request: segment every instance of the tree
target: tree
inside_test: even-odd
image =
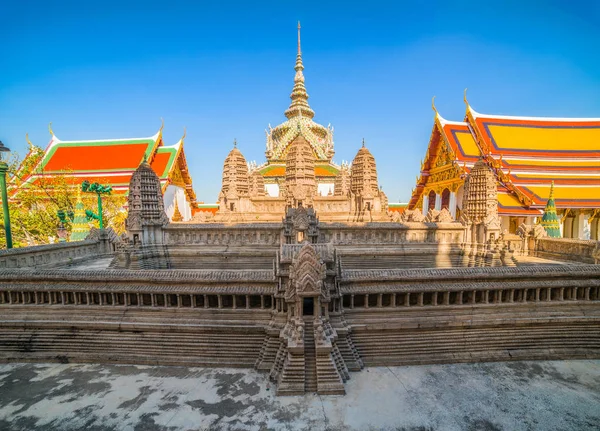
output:
[[[44,154],[44,150],[37,146],[30,145],[30,150],[22,162],[17,153],[12,153],[8,162],[9,166],[8,181],[10,202],[9,206],[14,247],[20,247],[48,243],[57,238],[57,229],[60,223],[57,211],[62,210],[68,214],[74,212],[77,199],[77,190],[82,180],[67,171],[57,175],[49,175],[43,172],[38,166],[40,161]],[[111,227],[119,234],[125,231],[124,223],[126,216],[124,208],[127,198],[123,195],[103,195],[103,220],[106,227]],[[95,195],[81,196],[85,208],[93,209],[97,207]],[[0,231],[0,248],[4,248],[6,244],[4,225]],[[26,181],[30,174],[38,174],[34,181]],[[71,232],[71,221],[67,217],[66,230]],[[98,221],[92,221],[91,226],[98,227]],[[0,220],[2,220],[2,211],[0,207]]]

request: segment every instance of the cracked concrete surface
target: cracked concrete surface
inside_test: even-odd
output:
[[[600,419],[600,360],[581,361],[514,362],[368,368],[352,375],[346,386],[347,396],[331,396],[275,397],[273,384],[267,381],[266,375],[253,370],[84,364],[0,364],[0,430],[149,430],[419,430],[426,431],[451,430],[488,431],[511,430],[597,430]]]

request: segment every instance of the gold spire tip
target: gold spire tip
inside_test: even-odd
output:
[[[234,143],[233,141],[234,147],[235,148],[237,148],[237,141],[235,137],[234,139]]]
[[[365,145],[365,138],[362,138],[362,146],[364,149]]]
[[[298,21],[298,27],[297,25],[298,33],[298,53],[300,56],[301,52],[301,41],[300,32],[301,28],[300,21]]]

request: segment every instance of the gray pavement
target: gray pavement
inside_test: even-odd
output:
[[[410,431],[467,430],[499,431],[504,430],[600,430],[600,360],[577,361],[516,362],[369,368],[351,375],[351,380],[346,384],[347,396],[331,396],[275,397],[273,385],[267,381],[266,376],[253,370],[84,364],[0,364],[0,430],[145,430],[401,430]]]

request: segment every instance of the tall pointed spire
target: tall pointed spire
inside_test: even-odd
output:
[[[296,73],[294,79],[294,86],[290,97],[292,101],[289,107],[285,112],[285,116],[289,119],[298,116],[303,116],[312,119],[314,116],[314,112],[310,107],[308,103],[308,96],[304,82],[303,67],[301,48],[300,29],[301,29],[300,22],[298,22],[298,49],[295,68]]]
[[[547,232],[548,236],[557,238],[561,238],[560,227],[560,223],[557,216],[555,203],[554,198],[554,181],[552,181],[548,200],[542,217],[541,224]]]

